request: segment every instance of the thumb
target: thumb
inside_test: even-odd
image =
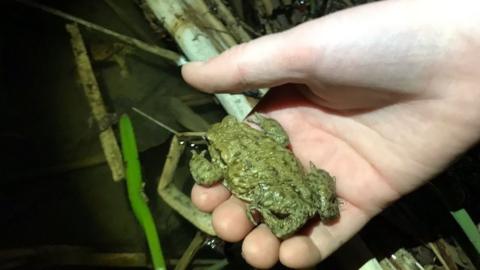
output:
[[[182,68],[182,76],[191,85],[201,90],[208,92],[237,92],[264,87],[271,87],[289,82],[294,82],[301,81],[305,76],[313,57],[308,53],[314,51],[308,48],[308,42],[300,41],[296,36],[302,37],[293,29],[281,33],[265,36],[243,44],[238,45],[205,62],[194,62],[185,64]]]

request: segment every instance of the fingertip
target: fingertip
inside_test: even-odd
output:
[[[253,230],[245,237],[242,248],[242,254],[246,261],[251,265],[257,268],[263,269],[267,269],[273,267],[278,261],[279,256],[280,240],[272,234],[269,228],[262,224]]]
[[[183,65],[182,66],[182,70],[186,68],[188,69],[202,67],[200,66],[204,65],[205,61],[191,61],[189,62],[188,62]]]
[[[199,83],[203,82],[202,81],[201,78],[202,68],[205,64],[205,62],[200,61],[196,61],[194,62],[189,62],[185,64],[181,67],[181,73],[184,80],[189,84],[195,87],[199,88]],[[205,91],[205,89],[200,88],[200,89]]]
[[[202,61],[195,61],[193,62],[189,62],[183,65],[182,64],[181,71],[182,75],[185,79],[185,76],[189,77],[192,72],[194,72],[200,68],[204,65],[204,62]]]
[[[200,186],[202,185],[195,184],[192,189],[191,194],[191,198],[194,205],[200,210],[206,212],[212,212],[218,205],[226,200],[230,197],[230,193],[223,185],[219,184],[208,187]]]
[[[322,258],[320,253],[315,245],[312,241],[308,236],[295,236],[286,240],[281,244],[279,252],[279,259],[282,264],[288,267],[293,268],[304,268],[313,266],[320,262]]]
[[[219,237],[228,242],[237,242],[243,239],[247,234],[253,228],[253,224],[249,221],[246,215],[246,208],[245,203],[236,198],[232,196],[228,200],[222,203],[213,211],[212,218],[212,224],[215,231]]]

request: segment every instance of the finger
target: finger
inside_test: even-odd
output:
[[[219,184],[214,185],[209,187],[206,187],[196,184],[192,187],[191,196],[192,201],[196,207],[202,211],[207,212],[212,212],[218,205],[226,200],[230,197],[230,193],[223,185]]]
[[[263,224],[261,224],[248,234],[245,238],[242,247],[242,254],[246,261],[252,266],[256,268],[264,269],[268,269],[272,267],[277,263],[278,259],[280,243],[279,239],[273,235],[269,228]]]
[[[295,236],[282,242],[279,253],[279,260],[286,266],[293,268],[300,268],[311,267],[327,257],[360,230],[361,227],[369,220],[370,216],[366,214],[361,210],[346,202],[341,209],[341,214],[339,219],[335,223],[329,224],[320,223],[313,228],[308,235],[301,235]]]
[[[222,203],[213,211],[212,222],[213,227],[218,236],[224,240],[230,242],[236,242],[241,240],[250,232],[253,227],[253,225],[248,219],[246,215],[246,207],[245,203],[238,199],[232,196],[228,200]]]
[[[196,62],[187,64],[182,67],[182,74],[185,80],[190,84],[195,87],[208,92],[221,92],[225,91],[232,92],[278,85],[288,82],[295,82],[305,77],[305,73],[313,61],[313,51],[309,46],[309,42],[306,41],[301,29],[292,29],[292,30],[272,35],[265,36],[247,43],[239,45],[230,49],[218,56],[206,62]],[[301,43],[299,39],[305,39]]]
[[[305,268],[310,267],[315,265],[319,262],[322,257],[316,246],[313,242],[311,238],[307,236],[300,235],[291,238],[283,242],[280,248],[279,252],[279,256],[280,260],[285,266],[293,268]]]

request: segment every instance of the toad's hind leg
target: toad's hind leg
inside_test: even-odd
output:
[[[303,226],[310,217],[315,216],[316,210],[309,206],[307,202],[297,197],[295,190],[282,187],[271,187],[266,189],[262,188],[255,189],[252,200],[247,207],[247,216],[254,225],[258,225],[259,223],[263,223],[267,225],[275,236],[279,238],[284,239],[290,236]]]
[[[287,238],[292,235],[306,223],[308,215],[309,215],[306,209],[299,209],[290,213],[276,212],[275,209],[271,210],[260,206],[256,204],[252,203],[247,206],[247,216],[250,221],[255,225],[257,225],[261,222],[266,224],[274,235],[279,238],[283,239]]]
[[[327,172],[321,169],[316,168],[316,166],[312,163],[310,163],[310,172],[306,176],[306,183],[309,187],[312,192],[311,194],[312,198],[311,199],[315,208],[316,208],[322,220],[332,220],[338,217],[340,212],[339,207],[339,203],[336,195],[335,178],[333,177]]]
[[[192,157],[189,163],[191,173],[196,183],[202,185],[206,186],[210,186],[223,178],[223,170],[219,166],[205,158],[205,150],[200,153],[200,154],[194,151],[192,153]]]
[[[276,120],[269,118],[267,118],[258,113],[255,113],[253,117],[249,118],[247,121],[251,122],[257,125],[264,131],[266,135],[272,138],[280,144],[286,147],[287,146],[289,145],[289,140],[288,136],[282,126]]]

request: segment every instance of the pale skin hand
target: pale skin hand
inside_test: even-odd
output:
[[[192,200],[201,210],[212,211],[214,228],[220,237],[228,241],[238,241],[244,239],[243,254],[248,263],[259,268],[269,268],[279,260],[286,266],[297,268],[312,266],[330,254],[351,237],[370,219],[390,203],[424,183],[441,170],[455,157],[480,139],[480,5],[477,1],[399,0],[381,2],[347,10],[302,25],[286,32],[265,37],[237,47],[205,63],[193,63],[184,66],[182,72],[186,81],[197,88],[209,92],[238,92],[259,87],[284,85],[272,91],[272,95],[264,106],[266,114],[276,119],[283,125],[290,137],[293,150],[305,166],[310,161],[336,175],[338,196],[343,200],[340,219],[332,224],[315,223],[309,231],[281,242],[264,226],[253,228],[245,214],[245,204],[230,195],[226,189],[219,185],[209,188],[195,186],[192,192]],[[308,100],[298,95],[300,91]]]

